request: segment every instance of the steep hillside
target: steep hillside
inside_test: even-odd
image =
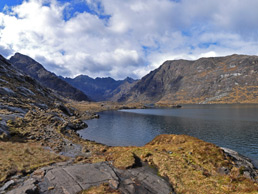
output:
[[[56,102],[61,103],[63,102],[50,90],[42,86],[34,79],[27,75],[26,75],[19,71],[4,58],[0,54],[0,97],[1,95],[0,102],[0,136],[4,132],[6,132],[8,128],[6,124],[7,120],[22,116],[32,108],[32,107],[46,110],[54,107]]]
[[[151,72],[140,80],[130,91],[128,94],[123,96],[119,101],[130,101],[145,102],[163,104],[195,103],[258,103],[258,56],[234,55],[230,56],[222,57],[202,58],[195,61],[180,60],[166,61],[157,69]]]
[[[37,80],[43,85],[56,91],[59,95],[75,100],[81,101],[83,100],[88,101],[89,99],[84,93],[77,89],[73,87],[69,84],[58,77],[55,74],[48,71],[40,64],[34,60],[27,56],[23,55],[19,53],[17,53],[12,57],[10,59],[10,63],[11,63],[16,67],[25,73],[29,75]]]
[[[105,78],[100,78],[98,77],[95,79],[85,75],[81,75],[74,78],[75,79],[69,78],[61,78],[73,86],[77,88],[86,93],[90,98],[95,100],[98,101],[116,101],[123,95],[129,91],[131,87],[135,84],[136,81],[129,77],[124,80],[113,80],[115,79],[109,77]]]

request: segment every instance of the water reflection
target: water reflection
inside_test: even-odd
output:
[[[182,109],[151,109],[135,110],[113,111],[100,113],[100,119],[91,120],[87,122],[89,126],[88,128],[79,132],[83,137],[83,138],[92,140],[113,146],[125,146],[132,145],[141,146],[152,140],[156,136],[160,134],[184,134],[191,135],[209,142],[215,143],[216,145],[233,149],[257,161],[258,161],[258,120],[257,116],[258,110],[258,106],[252,106],[240,105],[236,106],[228,105],[202,105],[198,106],[187,106]]]

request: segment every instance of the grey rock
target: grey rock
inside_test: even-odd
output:
[[[3,95],[11,96],[15,97],[16,95],[16,93],[12,90],[8,88],[4,87],[0,87],[0,94]]]
[[[68,122],[66,127],[65,128],[66,130],[71,129],[76,131],[77,130],[83,129],[88,127],[88,126],[84,121],[80,120],[73,120],[75,121]]]
[[[39,193],[38,189],[37,185],[36,187],[37,181],[35,179],[31,178],[27,180],[19,187],[6,193],[9,194],[37,194]]]
[[[121,170],[115,168],[107,162],[100,162],[102,163],[88,164],[76,164],[72,165],[67,163],[62,164],[61,166],[57,166],[43,169],[46,173],[43,179],[38,179],[39,192],[45,194],[67,194],[65,193],[73,194],[81,191],[82,190],[86,190],[93,186],[99,185],[103,183],[108,183],[111,188],[116,189],[123,193],[128,194],[140,193],[143,194],[166,194],[174,192],[172,188],[165,180],[158,176],[154,173],[147,167],[143,167],[127,170]]]
[[[20,93],[24,96],[28,97],[29,96],[35,96],[35,93],[34,93],[30,90],[22,86],[17,88]]]
[[[135,193],[148,194],[160,194],[173,193],[173,191],[172,186],[167,183],[164,179],[158,176],[153,171],[153,169],[149,169],[151,168],[146,166],[144,167],[139,168],[124,170],[120,170],[116,169],[116,171],[119,176],[121,181],[120,184],[121,185],[119,188],[122,193],[126,193],[131,194]]]
[[[232,158],[235,163],[236,166],[242,168],[243,174],[246,178],[249,178],[258,182],[258,171],[254,165],[252,163],[250,159],[244,156],[233,150],[226,148],[222,148],[224,147],[220,148],[230,157]]]
[[[64,167],[58,167],[51,170],[46,173],[43,183],[39,184],[40,188],[43,193],[54,193],[58,194],[71,193],[76,193],[82,190],[88,189],[92,186],[98,185],[102,183],[108,182],[112,180],[118,181],[118,178],[111,167],[106,163],[99,163],[95,164],[83,164],[75,165]],[[49,191],[48,188],[53,186],[53,189]]]
[[[36,106],[44,110],[48,109],[48,106],[46,104],[40,103],[35,104]]]
[[[229,173],[231,171],[226,167],[222,167],[218,169],[218,172],[221,174],[225,175]]]
[[[60,103],[57,103],[55,106],[59,109],[65,114],[69,116],[73,116],[73,112],[72,114],[71,111],[64,105]]]
[[[0,192],[3,191],[7,190],[10,186],[14,185],[16,183],[12,180],[11,180],[7,182],[0,188]]]

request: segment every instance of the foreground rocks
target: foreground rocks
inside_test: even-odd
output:
[[[7,193],[12,194],[34,193],[51,194],[72,194],[77,193],[83,190],[86,190],[94,186],[106,183],[109,187],[122,193],[129,194],[139,193],[144,194],[157,194],[155,193],[166,194],[172,193],[172,187],[163,179],[150,170],[148,167],[141,167],[133,169],[125,170],[120,170],[114,167],[107,162],[100,162],[102,163],[88,164],[80,164],[68,165],[64,163],[56,166],[46,167],[41,169],[36,172],[26,181],[20,186]]]
[[[241,169],[241,173],[247,178],[251,179],[257,182],[258,182],[258,171],[254,165],[252,163],[250,159],[240,154],[233,150],[226,148],[222,148],[222,149],[226,154],[227,155],[232,158],[233,162],[234,160],[235,165]],[[228,170],[229,169],[224,169],[225,174],[227,174]]]

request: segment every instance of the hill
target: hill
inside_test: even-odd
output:
[[[153,103],[162,104],[204,103],[258,103],[258,56],[236,55],[230,55],[232,56],[220,57],[202,58],[195,61],[179,60],[166,61],[158,68],[142,78],[131,89],[128,94],[124,95],[120,98],[120,101]]]

